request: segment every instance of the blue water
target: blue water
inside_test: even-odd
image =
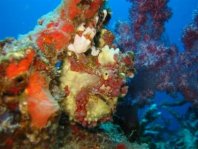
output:
[[[183,33],[184,28],[190,23],[191,23],[194,11],[197,9],[198,9],[198,0],[170,0],[169,5],[171,8],[173,12],[173,16],[172,17],[166,25],[166,33],[167,33],[169,38],[171,42],[171,43],[175,43],[179,48],[179,49],[183,50],[183,46],[181,42],[181,38]]]
[[[60,0],[1,0],[0,3],[0,39],[2,39],[9,36],[16,37],[20,34],[24,34],[32,30],[37,23],[38,18],[52,10],[57,7],[57,6],[60,2]]]
[[[37,22],[38,18],[50,11],[54,9],[59,4],[61,0],[5,0],[0,0],[0,39],[10,36],[16,37],[20,34],[24,34],[33,29]],[[183,46],[181,42],[181,37],[185,26],[189,24],[192,20],[192,15],[195,9],[198,8],[198,0],[170,0],[169,5],[173,11],[173,16],[166,25],[166,35],[171,43],[175,43],[180,49],[183,49]],[[113,0],[109,0],[109,5],[112,11],[112,18],[110,22],[109,26],[113,28],[113,27],[118,20],[123,21],[128,21],[128,16],[130,4],[127,0],[121,0],[117,1]]]

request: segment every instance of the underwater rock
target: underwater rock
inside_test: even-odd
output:
[[[116,111],[114,115],[114,122],[120,126],[130,141],[134,142],[135,141],[139,140],[140,130],[140,126],[138,118],[138,114],[137,113],[138,111],[136,107],[131,105],[127,105],[126,103],[122,102],[117,105]]]
[[[133,53],[122,53],[119,49],[115,49],[113,45],[114,36],[111,32],[103,28],[108,12],[103,6],[104,0],[95,0],[91,1],[83,0],[63,0],[61,4],[57,9],[41,18],[34,30],[16,40],[11,41],[7,40],[1,43],[1,47],[0,64],[1,68],[0,73],[0,107],[1,111],[0,116],[1,131],[0,146],[19,148],[20,145],[26,148],[52,148],[56,143],[56,135],[60,116],[64,113],[68,116],[70,121],[77,123],[85,127],[95,127],[100,123],[111,119],[117,105],[118,97],[124,96],[127,93],[126,78],[133,76],[134,72],[133,63]]]

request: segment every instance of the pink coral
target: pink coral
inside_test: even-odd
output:
[[[117,45],[123,49],[130,51],[132,50],[135,54],[135,66],[137,73],[135,77],[132,81],[133,86],[129,88],[132,99],[136,100],[139,104],[144,105],[149,102],[151,98],[155,95],[156,91],[164,91],[171,95],[174,95],[179,92],[183,95],[186,100],[196,103],[198,98],[197,77],[198,68],[196,64],[198,61],[198,55],[197,50],[198,40],[197,38],[198,18],[196,13],[192,24],[187,27],[182,38],[185,47],[185,51],[181,52],[174,46],[166,46],[165,47],[166,43],[160,39],[164,30],[164,23],[171,17],[171,12],[167,5],[168,0],[156,0],[152,1],[146,0],[131,0],[132,5],[130,13],[131,17],[130,23],[118,23],[116,27],[116,31],[119,38],[117,38]]]
[[[170,10],[167,6],[168,0],[152,0],[154,1],[146,0],[130,0],[130,1],[132,4],[131,11],[130,9],[131,15],[132,16],[130,16],[133,23],[132,28],[132,29],[134,33],[134,38],[137,40],[144,40],[142,39],[146,36],[150,36],[150,38],[159,38],[162,33],[163,33],[164,29],[164,23],[169,19],[171,15],[171,11]]]

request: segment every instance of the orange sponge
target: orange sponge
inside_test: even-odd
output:
[[[35,53],[32,49],[26,56],[26,57],[22,59],[22,60],[18,62],[14,62],[9,64],[6,70],[6,76],[10,79],[12,79],[21,74],[27,71],[28,71],[29,68],[32,63],[33,59],[35,55]]]
[[[37,72],[35,72],[30,76],[29,81],[29,83],[27,89],[26,89],[28,97],[27,98],[28,107],[28,111],[31,117],[31,122],[32,126],[38,128],[42,128],[46,126],[48,122],[50,117],[52,117],[55,112],[59,109],[58,103],[54,100],[47,87],[47,83],[44,77],[45,76],[43,76]]]

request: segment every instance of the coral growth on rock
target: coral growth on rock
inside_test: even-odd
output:
[[[128,0],[132,3],[130,11],[130,22],[125,23],[119,22],[116,26],[115,35],[103,26],[109,20],[110,13],[104,4],[105,0],[63,0],[59,7],[52,12],[40,18],[34,30],[16,39],[8,38],[0,42],[0,148],[49,148],[78,148],[85,145],[91,148],[108,148],[113,147],[118,149],[129,148],[166,148],[176,142],[177,147],[194,148],[197,142],[197,112],[188,111],[192,117],[188,118],[186,123],[167,107],[182,105],[188,102],[193,106],[189,107],[194,111],[198,111],[198,81],[197,77],[198,67],[198,19],[198,13],[195,13],[194,22],[187,27],[182,38],[185,49],[182,53],[175,45],[169,46],[165,44],[162,37],[165,23],[171,16],[171,9],[167,6],[168,0]],[[169,111],[181,123],[183,130],[172,143],[170,140],[161,143],[163,137],[161,133],[166,127],[151,124],[162,115],[158,110],[158,105],[153,103],[153,96],[160,90],[175,98],[178,93],[184,98],[180,102],[163,104],[159,105]],[[138,109],[150,104],[142,120],[138,121]],[[117,111],[114,116],[114,123],[102,123],[112,119],[112,115]],[[126,95],[126,100],[118,104],[118,99]],[[130,141],[136,140],[143,144],[129,143],[126,135]],[[192,140],[190,145],[188,139]],[[121,126],[116,126],[116,122]]]
[[[0,122],[5,123],[11,132],[2,130],[1,135],[1,146],[8,146],[27,145],[25,148],[32,145],[36,147],[39,143],[41,148],[45,148],[49,145],[44,142],[49,140],[53,143],[59,120],[60,114],[64,113],[68,116],[70,121],[75,122],[85,127],[93,127],[102,122],[110,120],[116,106],[119,97],[123,96],[127,93],[126,78],[133,77],[134,70],[133,65],[133,54],[129,52],[123,53],[113,45],[114,35],[106,29],[103,29],[103,25],[109,13],[103,6],[104,0],[63,0],[60,6],[54,11],[42,17],[38,22],[38,24],[34,30],[16,40],[11,41],[9,40],[1,41],[0,69]],[[15,141],[21,137],[25,138],[17,141]],[[7,120],[10,116],[12,119]]]

